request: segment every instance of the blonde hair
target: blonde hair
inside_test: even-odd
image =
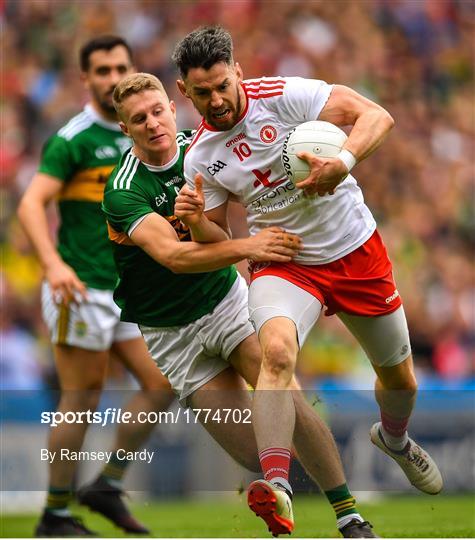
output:
[[[118,83],[113,92],[113,105],[118,114],[121,115],[121,107],[124,100],[129,97],[147,90],[155,90],[160,91],[168,100],[168,96],[163,85],[159,79],[153,75],[148,73],[136,73],[126,77]]]

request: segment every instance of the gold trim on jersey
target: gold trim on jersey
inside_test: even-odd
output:
[[[67,339],[69,323],[70,311],[68,306],[63,302],[59,306],[59,315],[57,324],[58,328],[57,344],[62,345],[67,344]]]
[[[133,241],[128,237],[128,235],[122,232],[117,231],[108,223],[107,222],[108,231],[108,235],[110,240],[118,244],[130,246],[134,246],[135,245]]]
[[[80,172],[73,176],[71,180],[65,183],[58,197],[59,201],[70,200],[94,202],[101,203],[103,198],[104,187],[114,167],[113,165],[104,166],[87,169]]]
[[[190,230],[188,226],[184,224],[174,215],[170,216],[162,216],[171,224],[175,231],[180,241],[184,239],[190,239]]]

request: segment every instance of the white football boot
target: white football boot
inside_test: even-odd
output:
[[[411,484],[421,491],[432,495],[436,495],[442,490],[443,482],[441,474],[436,464],[427,452],[426,452],[410,438],[405,449],[401,451],[395,451],[390,449],[385,443],[380,430],[381,426],[381,421],[372,426],[370,433],[370,439],[376,446],[397,462],[409,480]]]

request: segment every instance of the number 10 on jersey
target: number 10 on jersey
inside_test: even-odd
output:
[[[246,142],[242,142],[237,146],[233,147],[232,151],[235,153],[241,162],[246,158],[250,157],[252,153],[252,152],[249,146]]]

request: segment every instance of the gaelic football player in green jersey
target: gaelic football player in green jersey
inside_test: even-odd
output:
[[[86,43],[80,51],[81,77],[90,94],[90,101],[83,110],[46,142],[38,170],[20,203],[18,214],[44,268],[45,278],[42,294],[43,315],[51,334],[61,392],[59,411],[88,411],[96,408],[106,374],[110,350],[135,377],[142,387],[128,404],[128,411],[154,411],[167,408],[173,396],[168,383],[151,359],[137,325],[120,321],[119,311],[112,297],[117,277],[101,204],[105,182],[125,149],[130,146],[129,139],[121,133],[112,101],[112,93],[117,83],[134,70],[129,46],[121,37],[103,36]],[[74,461],[54,459],[49,469],[49,489],[45,510],[36,530],[38,536],[86,536],[92,533],[71,515],[68,508],[76,465]],[[127,464],[115,451],[97,480],[79,492],[79,500],[95,511],[102,513],[125,531],[132,533],[147,533],[147,529],[132,516],[121,499],[121,480]],[[59,457],[61,450],[80,451],[88,423],[63,423],[50,431],[49,450]],[[137,423],[119,424],[115,449],[136,450],[144,443],[154,425]],[[50,237],[45,208],[54,199],[58,200],[60,219],[57,248]]]
[[[185,152],[190,143],[190,132],[176,132],[175,109],[158,78],[148,74],[128,75],[114,90],[114,99],[123,132],[133,139],[133,147],[125,153],[109,179],[104,192],[103,208],[106,214],[120,280],[114,296],[122,311],[122,320],[138,323],[153,358],[170,381],[182,404],[197,409],[211,409],[210,422],[198,417],[208,431],[233,458],[251,470],[259,470],[257,448],[252,425],[242,423],[219,423],[212,420],[218,411],[251,408],[250,397],[244,381],[255,387],[260,367],[260,349],[256,334],[249,322],[246,284],[230,264],[249,257],[256,261],[285,261],[294,256],[300,248],[301,240],[274,227],[264,230],[251,238],[200,243],[200,239],[206,232],[206,220],[202,219],[204,201],[199,174],[196,179],[196,192],[184,187],[183,162]],[[344,477],[335,444],[328,429],[298,390],[298,383],[293,379],[296,419],[293,443],[302,464],[313,479],[323,487],[344,485]],[[272,504],[265,509],[275,531],[287,531],[293,523],[292,508],[279,490]],[[354,509],[354,500],[345,489],[338,493],[339,503]],[[332,456],[328,459],[328,447]]]

